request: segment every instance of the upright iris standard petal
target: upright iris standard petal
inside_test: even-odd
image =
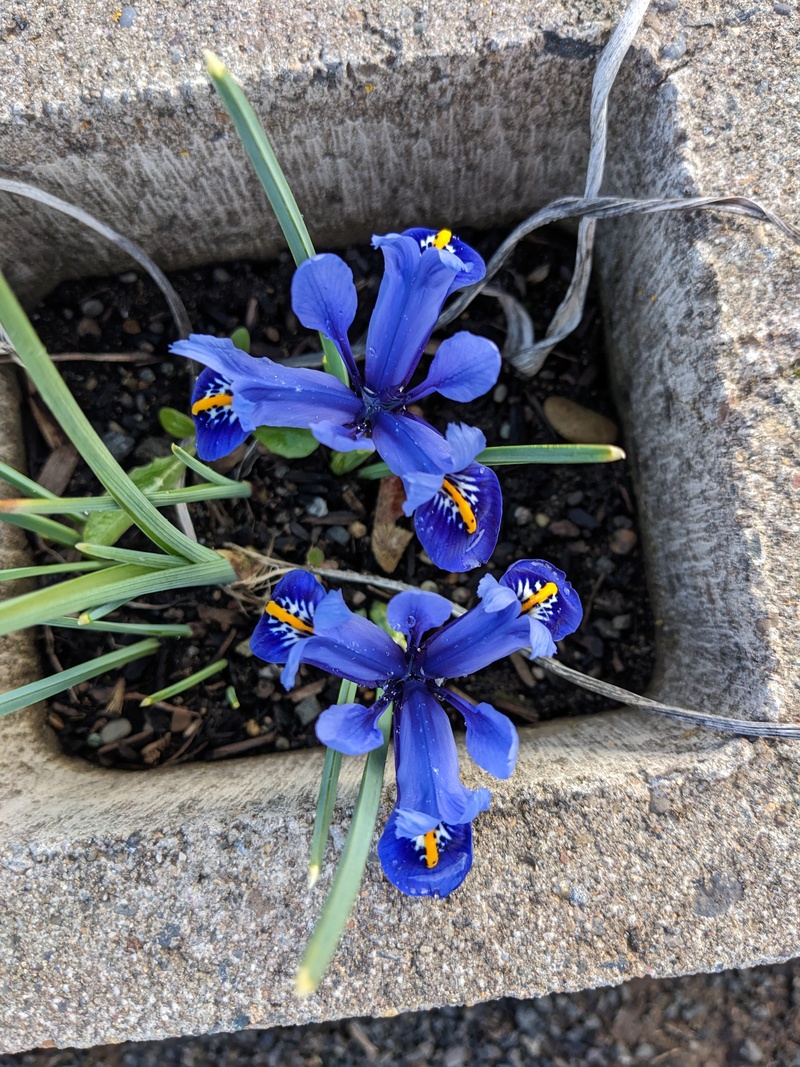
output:
[[[495,472],[481,464],[473,463],[457,474],[448,474],[443,478],[440,488],[431,499],[417,508],[414,514],[414,527],[421,544],[434,564],[444,570],[462,572],[484,565],[490,558],[497,543],[502,515],[502,492]]]
[[[378,844],[378,854],[385,875],[396,888],[407,895],[445,897],[455,890],[465,879],[472,865],[472,824],[451,825],[441,822],[427,833],[408,837],[398,834],[397,825],[398,818],[396,808],[389,819]]]
[[[544,560],[523,560],[511,566],[500,579],[500,584],[512,590],[520,604],[523,615],[544,625],[552,636],[553,641],[558,641],[576,630],[582,620],[582,609],[578,595],[567,579],[565,573]]]
[[[284,673],[283,684],[288,688],[292,687],[302,653],[302,644],[314,634],[314,617],[318,606],[327,595],[322,585],[310,574],[297,570],[284,576],[275,587],[251,638],[251,648],[254,654],[271,663],[287,663],[287,669]]]
[[[462,268],[461,261],[451,253],[433,248],[422,251],[413,239],[397,234],[373,237],[373,245],[382,249],[385,261],[385,271],[368,331],[364,377],[366,386],[380,397],[399,394],[408,384],[417,366],[435,325],[452,282]]]
[[[205,369],[198,377],[192,395],[191,411],[194,421],[197,438],[197,450],[200,457],[208,462],[226,456],[241,444],[250,434],[244,430],[233,408],[234,396],[232,382],[215,370]]]
[[[409,391],[406,403],[414,403],[435,392],[457,402],[469,402],[485,394],[495,385],[501,366],[501,357],[498,347],[488,339],[462,331],[443,341],[438,348],[430,366],[428,374],[423,382]]]
[[[447,689],[442,689],[442,695],[464,718],[466,726],[466,744],[469,755],[477,765],[497,778],[506,779],[513,773],[518,753],[519,741],[517,731],[509,719],[487,703],[472,704]]]
[[[488,809],[490,797],[488,789],[469,790],[460,782],[457,752],[449,720],[445,712],[424,683],[411,680],[404,683],[401,709],[395,720],[395,754],[398,794],[400,799],[397,809],[397,829],[400,834],[411,836],[428,833],[441,821],[450,824],[461,824],[472,821],[479,812]]]
[[[477,283],[485,277],[486,271],[484,260],[473,248],[461,240],[448,229],[436,230],[424,228],[412,228],[402,232],[404,236],[409,236],[416,240],[421,250],[432,247],[442,248],[455,254],[462,263],[462,268],[453,280],[447,295],[465,286]]]
[[[339,256],[328,254],[320,254],[311,257],[300,264],[292,279],[291,290],[292,309],[305,327],[319,331],[334,342],[353,382],[360,382],[361,378],[353,357],[348,336],[348,331],[355,317],[357,306],[357,294],[350,268]]]
[[[387,606],[387,622],[391,628],[404,634],[408,642],[408,652],[413,655],[414,651],[421,643],[423,635],[432,628],[441,626],[451,616],[452,604],[446,598],[436,593],[422,590],[411,590],[395,595]]]

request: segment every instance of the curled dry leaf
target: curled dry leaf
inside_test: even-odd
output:
[[[405,494],[401,479],[395,475],[381,478],[371,537],[371,547],[376,560],[383,571],[389,574],[394,572],[406,548],[413,536],[413,532],[397,525],[397,520],[403,515],[402,506],[405,499]]]

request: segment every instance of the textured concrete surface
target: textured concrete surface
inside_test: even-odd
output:
[[[476,866],[466,887],[443,903],[412,901],[387,891],[374,856],[337,959],[318,996],[301,1003],[291,995],[292,971],[331,874],[309,895],[304,875],[318,754],[122,777],[67,763],[55,753],[36,711],[0,722],[4,771],[0,779],[0,1046],[12,1051],[54,1042],[63,1046],[396,1011],[736,966],[784,958],[800,953],[797,746],[726,739],[623,713],[525,731],[519,769],[476,827]],[[81,188],[100,213],[171,263],[267,250],[275,237],[223,119],[215,118],[196,66],[199,38],[229,59],[275,124],[311,221],[335,214],[329,232],[365,233],[394,207],[393,226],[421,211],[472,222],[516,215],[555,194],[580,189],[591,60],[618,6],[572,4],[524,9],[496,7],[324,11],[310,25],[296,9],[285,47],[276,12],[265,14],[264,49],[244,30],[259,20],[243,11],[217,20],[157,7],[128,28],[150,34],[145,64],[126,63],[120,24],[81,11],[48,24],[50,9],[35,7],[5,53],[19,75],[0,84],[23,110],[1,133],[5,163],[60,193]],[[600,271],[614,368],[635,463],[661,641],[655,693],[724,714],[797,717],[800,466],[797,461],[797,254],[775,233],[740,221],[672,218],[606,225],[602,230]],[[765,2],[738,17],[721,4],[663,4],[641,32],[614,99],[608,188],[634,193],[755,192],[789,217],[795,209],[798,87],[792,76],[797,13]],[[64,235],[27,208],[5,230],[31,250],[43,234]],[[54,255],[29,257],[17,276],[38,292]],[[25,645],[12,648],[1,667],[10,684],[26,676]],[[334,837],[340,843],[358,772],[351,767]],[[69,159],[33,158],[32,145],[53,144]],[[190,69],[193,95],[180,88]]]

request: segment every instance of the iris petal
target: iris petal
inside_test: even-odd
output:
[[[474,706],[445,688],[442,693],[449,703],[464,716],[466,727],[466,744],[469,755],[477,765],[497,778],[506,779],[513,773],[518,753],[519,741],[516,729],[508,717],[500,713],[489,703],[480,703]]]
[[[398,414],[381,411],[375,415],[372,430],[373,440],[377,450],[392,472],[401,476],[415,472],[452,470],[452,454],[444,437],[425,421],[407,413]]]
[[[434,564],[445,571],[463,572],[485,564],[491,556],[497,543],[502,515],[502,495],[498,479],[492,470],[480,464],[473,463],[457,474],[448,474],[443,478],[441,487],[430,500],[417,507],[414,516],[415,529],[420,542]]]
[[[318,606],[327,595],[322,585],[310,574],[297,570],[285,575],[275,587],[251,638],[250,647],[254,654],[269,663],[288,663],[282,680],[286,688],[291,688],[302,654],[301,644],[307,641],[313,634],[315,613]]]
[[[336,675],[370,687],[381,686],[385,688],[388,681],[393,678],[402,677],[405,671],[405,656],[403,651],[382,628],[348,609],[338,590],[329,594],[316,610],[314,620],[315,637],[304,645],[303,661]]]
[[[401,632],[408,638],[410,651],[420,643],[423,634],[434,627],[441,626],[451,616],[452,604],[446,598],[436,593],[423,590],[409,590],[393,597],[387,606],[387,622],[393,629]]]
[[[335,451],[345,452],[362,450],[370,452],[375,450],[375,445],[369,436],[365,436],[366,430],[355,425],[349,426],[343,426],[331,421],[321,421],[311,426],[311,431],[314,437],[323,444]]]
[[[426,849],[423,836],[411,837],[397,836],[397,812],[393,811],[378,844],[378,853],[385,875],[396,888],[407,895],[445,897],[455,890],[464,880],[472,865],[472,828],[470,823],[455,825],[440,823],[436,835],[436,864],[429,867],[426,858]]]
[[[472,673],[528,645],[530,628],[527,620],[520,615],[518,606],[512,603],[499,611],[489,612],[481,602],[460,617],[451,621],[427,639],[417,660],[417,668],[427,679],[454,678]]]
[[[512,590],[521,604],[523,613],[544,625],[551,634],[553,641],[558,641],[576,630],[581,621],[583,612],[578,595],[567,579],[565,573],[544,560],[533,559],[519,561],[511,566],[500,579],[500,584]]]
[[[443,341],[436,352],[425,380],[418,386],[410,390],[407,397],[407,403],[414,403],[436,391],[453,401],[468,402],[482,396],[495,385],[501,366],[501,357],[498,347],[488,339],[462,331]]]
[[[451,253],[432,248],[422,251],[414,239],[397,234],[373,237],[373,246],[384,250],[385,270],[368,331],[366,351],[365,384],[378,395],[395,393],[411,379],[434,327],[453,280],[462,268],[461,262]]]
[[[490,797],[488,789],[470,790],[463,786],[459,777],[457,752],[450,722],[444,710],[423,682],[409,681],[404,684],[401,699],[395,702],[395,757],[398,794],[397,821],[398,832],[410,837],[430,831],[441,821],[450,824],[470,823],[479,812],[488,809]]]
[[[226,456],[246,440],[249,435],[242,427],[234,409],[232,383],[217,371],[205,368],[196,381],[191,400],[196,433],[198,457],[206,461],[212,461]]]
[[[320,370],[285,367],[263,356],[253,360],[247,377],[241,376],[235,380],[237,404],[237,413],[245,426],[277,426],[314,428],[316,424],[329,421],[345,426],[359,421],[364,411],[363,402],[346,386],[332,375]]]
[[[484,260],[473,248],[451,233],[448,241],[445,247],[459,258],[462,264],[462,268],[451,283],[448,294],[466,286],[479,282],[484,278],[486,271]],[[431,247],[438,236],[448,231],[423,228],[412,228],[404,231],[402,235],[412,237],[419,245],[421,249]]]
[[[353,358],[348,336],[348,331],[355,317],[357,306],[357,295],[351,270],[340,257],[330,254],[320,254],[311,257],[300,264],[293,277],[291,285],[292,308],[300,321],[305,327],[319,331],[333,341],[344,361],[352,380],[360,383],[360,376]]]
[[[389,701],[376,701],[370,708],[357,703],[350,703],[333,705],[322,712],[316,723],[316,733],[320,742],[333,749],[346,755],[359,755],[379,747],[383,742],[383,733],[376,724]]]
[[[254,358],[236,347],[229,338],[219,338],[208,335],[191,334],[188,338],[180,340],[170,345],[170,352],[197,361],[219,373],[230,381],[242,375],[246,377]]]

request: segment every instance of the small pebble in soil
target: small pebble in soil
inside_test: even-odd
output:
[[[105,433],[102,438],[103,442],[116,460],[120,461],[126,458],[133,451],[135,444],[135,439],[128,435],[118,431],[110,430]]]
[[[623,556],[629,554],[633,549],[637,542],[637,535],[633,530],[625,528],[621,528],[614,531],[609,542],[609,548],[614,554]]]
[[[132,724],[127,718],[117,718],[111,720],[103,726],[100,732],[100,742],[105,745],[120,740],[129,735],[132,731]]]
[[[309,696],[304,698],[295,705],[295,712],[298,718],[303,725],[308,725],[318,717],[322,709],[319,700],[314,696]]]
[[[327,515],[329,510],[328,505],[324,498],[316,495],[306,507],[306,511],[309,516],[316,518],[323,518]]]
[[[552,396],[545,399],[543,407],[545,416],[552,427],[561,437],[572,443],[597,444],[613,444],[616,440],[618,431],[616,425],[612,420],[573,401],[559,396]]]
[[[518,526],[526,526],[530,524],[533,518],[533,514],[531,510],[523,505],[519,505],[514,510],[513,514],[514,520]]]
[[[99,300],[95,298],[91,298],[81,303],[80,308],[82,315],[91,319],[95,319],[103,313],[104,307],[103,303]]]

